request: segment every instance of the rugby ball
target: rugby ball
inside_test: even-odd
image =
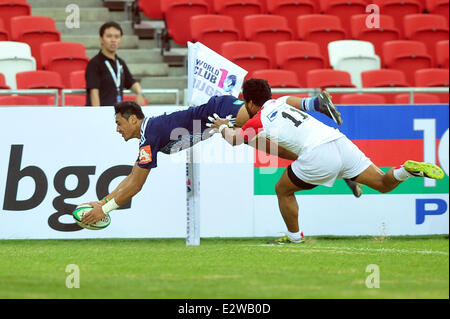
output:
[[[74,210],[72,214],[77,224],[81,227],[92,230],[98,230],[103,229],[110,225],[111,221],[111,219],[109,215],[106,216],[102,219],[91,225],[86,225],[81,223],[82,217],[86,214],[92,210],[92,206],[86,205],[82,205],[84,206],[79,206]]]

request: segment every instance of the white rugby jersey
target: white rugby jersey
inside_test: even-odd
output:
[[[339,138],[344,136],[339,130],[328,126],[319,121],[310,115],[300,110],[285,103],[287,97],[283,97],[276,100],[270,100],[265,103],[259,112],[246,123],[241,129],[240,133],[246,141],[250,141],[257,136],[261,136],[269,139],[275,142],[280,146],[298,155],[317,146]]]

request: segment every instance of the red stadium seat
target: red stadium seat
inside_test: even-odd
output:
[[[417,87],[449,87],[449,70],[445,69],[431,68],[429,69],[423,69],[415,71],[415,83]]]
[[[416,104],[440,104],[441,102],[439,98],[435,95],[424,93],[414,93],[413,98],[413,103]],[[394,103],[397,104],[410,104],[410,94],[408,93],[404,93],[400,94],[396,94],[394,97]]]
[[[144,14],[146,16],[153,19],[163,19],[163,13],[161,7],[161,0],[138,0],[139,8]]]
[[[339,18],[335,16],[329,15],[314,14],[310,15],[299,16],[297,19],[297,30],[300,40],[314,42],[319,45],[321,54],[325,59],[327,66],[329,66],[328,43],[334,41],[342,40],[346,39],[346,33],[342,27]]]
[[[405,75],[402,71],[399,70],[381,69],[379,70],[375,70],[365,71],[361,73],[362,83],[363,83],[363,87],[367,88],[376,87],[408,87],[408,84],[406,80]]]
[[[231,17],[218,15],[198,15],[196,16],[192,16],[190,21],[192,36],[192,40],[195,42],[200,42],[216,52],[220,52],[220,50],[222,43],[232,41],[239,41],[239,31],[235,28],[234,21]]]
[[[289,27],[285,17],[274,15],[251,15],[244,18],[244,26],[245,38],[249,41],[261,42],[265,45],[273,67],[275,67],[276,55],[275,48],[276,42],[289,41],[293,39],[293,35],[292,31]]]
[[[39,105],[39,101],[35,98],[30,96],[21,95],[15,96],[10,95],[6,96],[1,96],[0,94],[0,105],[7,105],[11,106],[22,105],[28,105],[32,106],[35,105]]]
[[[9,89],[7,90],[12,89],[6,84],[6,80],[5,77],[1,72],[0,75],[0,89]]]
[[[421,2],[417,0],[374,0],[373,3],[379,6],[381,15],[388,15],[393,17],[397,27],[400,32],[402,38],[404,34],[403,24],[403,20],[404,16],[411,14],[420,14],[423,10],[423,6]]]
[[[321,0],[321,4],[322,12],[329,15],[333,15],[339,17],[343,28],[349,36],[351,30],[351,16],[359,14],[363,14],[366,12],[367,0]]]
[[[439,41],[436,45],[436,58],[437,66],[441,68],[444,68],[449,69],[449,40],[444,40],[446,41]]]
[[[303,15],[307,15],[317,13],[319,12],[319,8],[315,1],[311,0],[305,0],[301,1],[295,0],[267,0],[268,12],[271,14],[283,16],[287,18],[289,26],[294,33],[294,38],[298,38],[297,31],[297,17]]]
[[[247,79],[251,75],[253,71],[264,69],[269,69],[271,65],[271,60],[267,54],[266,49],[264,44],[258,42],[238,41],[232,42],[226,42],[222,44],[221,51],[221,55],[236,64],[248,71]]]
[[[64,105],[67,106],[85,106],[86,104],[86,97],[85,95],[75,94],[66,94],[64,97]]]
[[[74,71],[85,70],[90,59],[86,55],[86,50],[83,44],[79,43],[63,42],[48,42],[41,45],[41,61],[44,69],[50,71],[54,71],[60,74],[65,87],[70,87],[70,73]]]
[[[412,15],[408,15],[404,17],[404,26],[406,39],[424,42],[427,46],[427,50],[433,59],[435,58],[436,43],[442,40],[449,40],[449,31],[446,20],[442,15],[426,14],[414,14]]]
[[[325,60],[321,54],[320,51],[319,45],[313,42],[301,41],[287,41],[283,42],[278,42],[276,46],[276,57],[277,65],[280,69],[295,71],[301,87],[306,87],[306,75],[309,70],[322,69],[326,66]]]
[[[340,103],[344,105],[367,105],[386,104],[386,100],[383,95],[365,93],[367,94],[342,94],[340,97]]]
[[[319,70],[312,70],[307,73],[307,88],[318,88],[322,89],[329,88],[354,88],[355,86],[352,82],[350,73],[344,71],[328,69],[323,69]],[[332,95],[334,103],[339,104],[342,94],[333,94]]]
[[[67,88],[74,89],[85,89],[86,87],[85,70],[81,70],[79,71],[75,71],[71,72],[69,76],[70,84]],[[65,96],[65,105],[82,106],[86,105],[86,95],[84,94],[68,94],[66,95]]]
[[[383,44],[383,58],[384,68],[403,70],[404,73],[409,84],[413,85],[414,74],[416,70],[432,67],[432,58],[427,52],[426,46],[424,43],[416,41],[399,40],[397,41],[388,41]]]
[[[10,22],[11,18],[18,16],[26,16],[31,14],[31,7],[26,0],[0,0],[0,19],[3,20],[5,29],[10,36],[11,32]]]
[[[226,15],[232,17],[234,20],[236,28],[241,31],[241,36],[243,35],[244,25],[244,19],[246,16],[265,13],[264,8],[260,1],[256,0],[244,0],[246,1],[238,0],[214,0],[214,4],[215,12],[221,15]]]
[[[441,15],[445,17],[447,21],[448,24],[449,20],[449,0],[426,0],[426,7],[428,11],[432,14],[437,14]]]
[[[383,87],[409,87],[407,80],[406,82],[405,74],[399,70],[381,69],[377,70],[365,71],[361,73],[362,83],[364,88]],[[377,94],[383,97],[387,103],[395,103],[395,95],[391,93],[387,93],[383,94]]]
[[[382,14],[378,15],[379,21],[379,28],[372,28],[367,25],[366,21],[370,15],[364,14],[356,15],[351,17],[351,35],[353,39],[371,42],[374,45],[376,54],[381,57],[382,53],[382,44],[387,41],[400,40],[400,31],[396,28],[394,20],[391,16],[383,15]]]
[[[4,20],[0,18],[0,41],[8,41],[9,39],[9,32],[7,31],[3,21]]]
[[[47,17],[29,16],[19,16],[11,19],[11,38],[15,41],[24,42],[30,45],[32,54],[35,58],[38,69],[42,68],[40,49],[41,44],[47,42],[60,41],[61,37],[60,33],[56,28],[55,21],[51,18]]]
[[[70,79],[70,84],[69,88],[74,89],[85,89],[86,87],[85,70],[81,70],[79,71],[75,71],[71,72],[69,77]]]
[[[269,84],[273,88],[299,88],[300,86],[296,73],[292,71],[285,70],[269,69],[264,70],[259,70],[252,73],[251,77],[254,78],[265,79]],[[287,94],[273,94],[272,98],[276,99]]]
[[[436,69],[430,68],[432,69],[427,69],[417,70],[415,74],[415,87],[449,87],[449,69]],[[428,93],[438,97],[442,103],[449,103],[449,93]]]
[[[209,5],[203,0],[161,0],[161,6],[168,31],[169,36],[178,44],[186,46],[187,42],[191,40],[190,18],[196,15],[207,14],[209,11]]]
[[[38,70],[40,71],[21,72],[16,74],[17,88],[20,89],[63,89],[64,87],[61,77],[57,72]],[[42,105],[54,105],[54,99],[52,95],[31,95],[37,99],[38,99],[38,103]]]

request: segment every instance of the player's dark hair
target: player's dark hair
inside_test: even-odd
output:
[[[145,117],[141,107],[136,103],[132,101],[124,101],[126,102],[121,102],[114,105],[115,113],[116,114],[120,113],[122,117],[123,117],[128,120],[130,116],[134,114],[139,119],[144,119]]]
[[[252,78],[244,82],[243,87],[243,97],[246,102],[253,101],[254,104],[261,107],[264,103],[272,98],[271,88],[267,81],[263,79],[258,79]]]
[[[117,23],[113,21],[110,21],[105,23],[101,26],[99,31],[100,37],[103,37],[105,30],[112,27],[120,31],[122,37],[123,33],[123,31],[120,25]]]

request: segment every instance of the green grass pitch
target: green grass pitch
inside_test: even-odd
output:
[[[371,237],[310,237],[305,244],[275,246],[266,244],[266,238],[203,238],[199,247],[186,247],[184,239],[102,239],[80,240],[0,240],[0,299],[19,298],[57,298],[69,299],[76,298],[200,299],[234,299],[239,298],[262,299],[345,298],[442,298],[449,299],[449,244],[448,235],[441,236]],[[79,269],[79,288],[66,288],[66,280],[73,272],[65,272],[68,264],[76,264]],[[367,288],[366,279],[374,272],[366,272],[367,265],[376,264],[379,269],[379,288]]]

